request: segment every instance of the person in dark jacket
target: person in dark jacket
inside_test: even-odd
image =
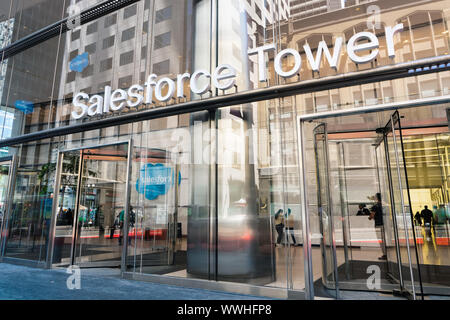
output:
[[[414,217],[416,222],[416,225],[421,226],[422,226],[422,217],[420,213],[418,212],[420,211],[417,211]]]
[[[282,238],[283,240],[284,226],[284,219],[283,210],[281,209],[279,209],[275,215],[274,217],[275,227],[278,234],[276,245],[279,246],[281,246]]]
[[[433,218],[433,212],[430,210],[429,210],[427,205],[425,205],[423,210],[421,211],[421,215],[425,224],[429,224],[431,227],[431,225]]]
[[[385,236],[384,228],[383,215],[382,204],[381,199],[381,195],[380,193],[376,193],[375,198],[376,202],[371,208],[370,213],[369,220],[374,220],[375,222],[375,228],[380,230],[381,234],[381,246],[383,255],[378,258],[380,260],[386,260],[387,258],[387,254]]]

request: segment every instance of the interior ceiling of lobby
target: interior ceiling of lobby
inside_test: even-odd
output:
[[[401,117],[400,121],[402,127],[403,145],[408,177],[408,181],[410,189],[419,188],[438,188],[442,186],[450,166],[450,138],[449,125],[446,113],[447,105],[430,106],[402,109],[398,110]],[[394,111],[390,110],[373,113],[364,113],[356,115],[326,118],[313,121],[317,123],[327,123],[328,135],[328,140],[332,142],[344,142],[367,141],[373,145],[380,136],[376,133],[376,129],[385,127]]]
[[[384,128],[390,119],[395,110],[388,110],[386,111],[382,111],[366,113],[362,113],[345,116],[335,116],[314,120],[314,122],[327,124],[327,129],[329,134],[339,133],[360,132],[372,132],[375,137],[376,135],[375,131],[379,128]],[[398,110],[401,117],[401,126],[405,129],[419,128],[423,130],[426,128],[435,127],[448,127],[448,121],[446,111],[447,105],[428,105],[430,106],[425,106],[410,108],[403,108]]]

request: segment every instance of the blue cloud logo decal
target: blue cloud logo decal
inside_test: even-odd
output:
[[[136,189],[139,194],[144,194],[146,199],[151,200],[155,199],[161,195],[165,195],[174,184],[175,173],[173,169],[164,166],[164,165],[159,163],[157,164],[148,163],[148,164],[142,166],[140,170],[139,178],[136,183]],[[181,175],[179,172],[178,177],[178,185],[181,181]]]
[[[71,71],[82,72],[89,64],[89,56],[87,52],[83,53],[84,54],[79,55],[72,60],[69,67]]]
[[[18,99],[15,103],[16,110],[17,109],[21,111],[25,114],[28,114],[33,113],[34,107],[34,106],[33,102],[29,101],[19,100]]]

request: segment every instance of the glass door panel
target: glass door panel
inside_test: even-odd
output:
[[[336,297],[339,297],[337,273],[336,250],[334,235],[333,220],[333,216],[331,210],[331,197],[329,187],[328,145],[327,136],[326,124],[321,124],[314,129],[314,143],[316,162],[318,210],[320,223],[320,231],[322,235],[321,242],[321,249],[323,265],[323,271],[322,280],[325,287],[331,290]]]
[[[81,153],[79,193],[77,201],[76,238],[74,249],[74,264],[81,266],[88,265],[121,265],[122,245],[125,240],[125,227],[126,203],[128,144],[120,144],[89,149],[82,149]]]
[[[450,284],[450,246],[449,237],[450,233],[449,194],[450,163],[449,158],[450,136],[448,132],[441,132],[437,134],[429,135],[424,134],[418,135],[402,136],[405,147],[405,159],[408,169],[408,180],[411,191],[411,199],[415,222],[416,238],[420,264],[423,289],[426,294],[441,294],[448,295]]]
[[[68,151],[60,154],[60,171],[59,188],[56,212],[56,220],[54,244],[52,262],[54,266],[71,264],[71,251],[73,239],[73,234],[74,218],[76,210],[78,183],[81,156],[80,158],[81,151]]]
[[[178,270],[179,266],[174,266],[175,258],[177,265],[185,264],[186,256],[186,250],[176,250],[178,227],[178,190],[181,180],[181,176],[175,154],[163,149],[155,148],[135,148],[135,158],[133,162],[133,170],[134,174],[132,200],[133,205],[132,214],[135,218],[135,223],[130,224],[130,240],[128,252],[133,261],[126,262],[142,271],[163,272],[168,273],[172,270]],[[160,269],[150,268],[157,266],[168,266]]]
[[[403,290],[405,290],[415,299],[417,294],[421,294],[421,287],[415,235],[408,184],[407,180],[400,121],[398,111],[391,116],[391,120],[387,125],[385,129],[385,138],[386,150],[388,157],[388,166],[391,175],[392,191],[392,196],[391,203],[394,215],[398,238],[399,257],[401,284]]]
[[[381,200],[383,217],[383,228],[378,228],[377,233],[377,239],[381,239],[380,245],[386,255],[387,263],[387,271],[391,278],[400,279],[397,251],[397,240],[396,229],[394,228],[395,218],[391,205],[390,182],[390,172],[388,169],[385,143],[383,136],[382,139],[376,148],[377,167],[378,171],[379,188],[379,192],[381,196]]]

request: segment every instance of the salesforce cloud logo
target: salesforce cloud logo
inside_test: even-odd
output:
[[[156,164],[149,163],[141,167],[139,178],[136,183],[136,189],[140,194],[144,194],[146,199],[153,200],[157,198],[158,196],[166,194],[169,190],[174,184],[175,173],[173,169],[165,166],[161,163]],[[178,177],[178,185],[181,181],[181,175],[179,172]]]
[[[84,54],[79,55],[72,60],[69,67],[71,71],[82,72],[89,64],[89,56],[87,52],[83,53]]]
[[[33,102],[29,101],[21,100],[17,100],[15,103],[15,108],[21,111],[25,114],[28,114],[33,113],[34,107],[34,106]]]

